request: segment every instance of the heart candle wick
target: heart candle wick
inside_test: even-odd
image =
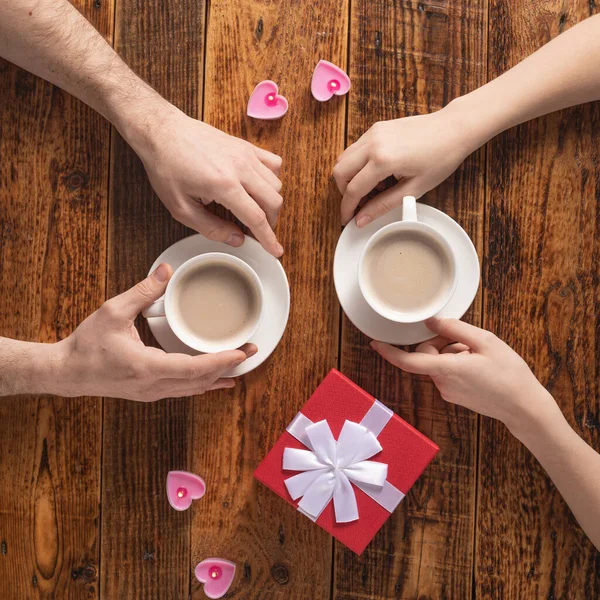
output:
[[[182,498],[186,496],[187,492],[188,491],[184,488],[180,488],[177,490],[177,494],[178,498]]]
[[[265,99],[265,103],[269,106],[275,106],[277,103],[277,99],[275,95],[273,94],[268,94]]]
[[[328,82],[328,88],[330,92],[334,92],[340,89],[340,85],[339,81],[335,80],[332,80]]]
[[[217,566],[213,566],[209,571],[209,576],[214,580],[221,578],[222,572],[221,568]]]

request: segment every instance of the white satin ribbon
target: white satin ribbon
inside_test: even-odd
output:
[[[285,480],[285,484],[293,500],[301,498],[297,510],[316,521],[324,509],[333,498],[336,522],[352,522],[359,518],[353,483],[387,510],[392,513],[405,495],[387,481],[388,464],[367,460],[382,451],[382,447],[377,437],[394,413],[377,400],[359,424],[346,420],[339,437],[336,441],[326,420],[314,423],[300,412],[288,426],[288,432],[309,449],[284,448],[283,469],[301,472]]]

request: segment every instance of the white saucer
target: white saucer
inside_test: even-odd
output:
[[[410,345],[419,343],[436,336],[422,322],[407,324],[393,322],[376,313],[368,304],[360,291],[358,281],[358,265],[361,252],[369,238],[378,230],[388,224],[402,219],[402,208],[395,209],[360,230],[357,226],[354,219],[346,226],[339,239],[334,258],[334,283],[341,306],[350,320],[359,330],[372,339],[398,345]],[[480,267],[477,252],[470,238],[458,223],[444,213],[426,204],[417,203],[418,220],[435,227],[447,238],[455,253],[458,269],[458,283],[455,293],[447,305],[439,312],[437,316],[461,318],[474,300],[480,281]]]
[[[247,236],[243,245],[237,249],[225,244],[209,240],[201,235],[197,234],[178,241],[161,253],[150,269],[150,273],[162,262],[168,262],[174,270],[187,260],[197,255],[215,251],[230,254],[243,260],[253,268],[262,282],[264,290],[264,318],[255,334],[250,341],[258,347],[258,353],[247,360],[224,376],[228,377],[236,377],[252,371],[260,365],[272,354],[282,337],[288,321],[290,306],[290,290],[286,274],[280,262],[265,251],[257,241]],[[166,317],[154,317],[148,319],[149,327],[160,346],[167,352],[184,353],[196,356],[199,352],[189,347],[177,338],[169,326]]]

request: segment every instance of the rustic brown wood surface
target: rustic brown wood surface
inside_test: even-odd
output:
[[[474,527],[477,426],[477,415],[443,401],[428,378],[405,375],[381,359],[369,346],[369,340],[344,317],[340,370],[440,445],[439,455],[360,558],[337,543],[334,595],[336,599],[373,598],[466,598],[471,594]],[[350,43],[350,75],[353,82],[348,121],[348,143],[353,142],[376,121],[427,113],[439,109],[456,97],[485,83],[486,49],[486,1],[398,3],[391,1],[362,1],[353,3]],[[484,152],[478,152],[451,178],[423,199],[448,213],[462,225],[472,238],[481,257],[484,213]],[[465,319],[480,326],[480,299],[479,295]]]
[[[189,598],[190,512],[175,512],[168,504],[164,490],[168,470],[191,469],[192,398],[144,404],[112,399],[105,399],[103,439],[102,501],[101,596],[107,599]],[[202,95],[205,7],[202,1],[149,2],[145,0],[116,0],[115,48],[132,69],[180,109],[193,116],[198,116]],[[154,194],[139,158],[114,130],[111,159],[108,297],[123,292],[145,276],[156,257],[172,243],[191,233],[173,219]],[[140,317],[138,325],[142,339],[149,343],[153,341],[144,319]]]
[[[309,600],[515,598],[600,598],[600,558],[535,460],[500,425],[443,402],[427,378],[405,376],[376,357],[362,334],[341,314],[333,288],[332,257],[340,231],[339,198],[330,176],[336,156],[375,121],[430,112],[497,75],[594,10],[594,2],[547,2],[542,6],[521,0],[431,1],[357,0],[213,0],[209,2],[142,0],[79,0],[73,3],[97,26],[128,64],[182,110],[283,156],[284,206],[277,229],[293,297],[289,325],[276,354],[231,391],[148,404],[109,399],[8,398],[0,400],[0,597],[7,598],[201,599],[205,597],[192,572],[196,563],[210,555],[234,559],[239,571],[227,598]],[[423,199],[456,218],[472,237],[484,266],[483,286],[466,319],[495,331],[521,352],[556,396],[572,425],[588,441],[600,449],[597,328],[598,269],[599,105],[590,105],[541,119],[502,135],[467,160],[455,175]],[[0,61],[0,336],[51,342],[64,337],[105,299],[140,281],[160,251],[191,232],[175,222],[155,196],[137,156],[98,115],[74,99],[13,66]],[[336,366],[439,444],[442,451],[362,556],[355,556],[251,478],[253,470],[329,369]],[[291,105],[284,120],[260,123],[244,117],[247,97],[258,80],[275,79]],[[347,68],[354,84],[350,95],[319,105],[309,93],[311,71],[321,57]],[[170,469],[190,469],[205,476],[209,493],[186,513],[172,511],[163,490]],[[155,343],[146,325],[139,321],[142,340]]]
[[[337,194],[330,179],[334,161],[344,148],[345,98],[322,104],[311,98],[309,86],[313,68],[321,57],[345,66],[348,6],[341,0],[297,3],[235,0],[210,5],[208,20],[204,115],[209,123],[282,155],[285,164],[281,174],[286,202],[276,232],[287,251],[282,260],[290,282],[292,301],[289,325],[275,356],[245,379],[235,392],[195,400],[193,457],[196,471],[207,474],[212,494],[206,503],[193,508],[192,565],[213,554],[226,556],[237,562],[240,574],[232,591],[239,598],[329,598],[331,583],[332,542],[330,536],[291,509],[282,500],[251,478],[255,468],[327,372],[337,364],[339,311],[333,285],[332,262],[340,225]],[[275,80],[290,103],[289,113],[280,121],[260,123],[245,117],[245,105],[254,85],[265,78]],[[193,598],[204,598],[200,583],[193,581]]]
[[[509,131],[491,142],[488,149],[486,246],[487,250],[484,323],[526,359],[541,382],[552,392],[574,429],[596,449],[600,449],[600,404],[598,398],[598,314],[600,249],[598,231],[600,175],[597,133],[600,122],[600,106],[596,103],[550,115]],[[481,598],[600,598],[600,555],[581,531],[562,498],[532,455],[500,423],[481,419],[479,497],[477,526],[476,591]],[[502,73],[567,28],[588,17],[595,4],[582,0],[570,3],[567,11],[563,2],[545,2],[543,10],[534,10],[530,1],[507,2],[490,1],[490,47],[501,51],[489,55],[490,78]]]
[[[51,343],[65,337],[105,299],[109,125],[95,112],[64,92],[0,59],[0,300],[0,336]],[[15,397],[0,400],[0,596],[8,600],[30,598],[98,598],[97,573],[99,562],[102,402],[100,398],[67,399],[48,397]],[[81,0],[74,3],[110,41],[112,35],[113,9],[109,4],[98,10],[92,3]]]

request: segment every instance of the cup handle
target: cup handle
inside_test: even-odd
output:
[[[157,300],[151,305],[143,310],[142,313],[143,317],[147,318],[160,317],[165,317],[164,297],[162,297]]]
[[[402,213],[402,221],[418,221],[417,217],[416,198],[413,196],[403,196]]]

